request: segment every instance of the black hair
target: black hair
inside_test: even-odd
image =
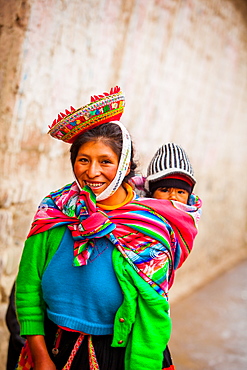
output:
[[[70,157],[72,166],[74,169],[74,166],[78,152],[81,146],[91,141],[100,141],[111,148],[117,155],[119,159],[121,154],[123,141],[122,138],[122,131],[120,127],[112,122],[109,122],[96,127],[89,130],[82,134],[77,137],[71,146],[70,151]],[[123,181],[126,182],[135,175],[135,170],[137,166],[134,160],[134,153],[133,144],[131,141],[131,151],[130,166],[130,170],[129,174],[125,177]]]

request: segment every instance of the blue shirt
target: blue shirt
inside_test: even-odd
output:
[[[106,238],[95,239],[95,246],[86,266],[75,267],[72,265],[73,259],[73,247],[74,241],[69,230],[66,228],[63,238],[57,250],[45,271],[42,278],[42,284],[43,296],[47,306],[48,317],[55,323],[60,326],[90,334],[97,335],[105,335],[113,333],[113,325],[116,312],[123,302],[123,295],[113,268],[112,260],[113,244]]]

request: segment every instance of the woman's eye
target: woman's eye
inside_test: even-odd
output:
[[[83,157],[79,159],[79,163],[80,162],[86,163],[88,161],[87,158],[83,158]]]

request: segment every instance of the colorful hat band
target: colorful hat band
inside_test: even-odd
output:
[[[124,110],[125,103],[125,99],[123,94],[119,87],[116,86],[115,88],[111,89],[110,93],[105,93],[102,95],[91,97],[91,103],[88,104],[76,110],[72,106],[70,111],[66,110],[65,113],[60,113],[57,118],[53,123],[48,133],[53,137],[66,142],[71,143],[75,140],[76,136],[92,128],[107,122],[119,120]]]

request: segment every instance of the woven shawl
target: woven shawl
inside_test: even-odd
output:
[[[136,199],[118,209],[108,211],[104,211],[97,206],[95,195],[87,185],[81,191],[74,182],[52,193],[43,199],[34,218],[28,237],[55,227],[66,225],[71,231],[74,242],[74,266],[82,266],[86,264],[94,247],[94,242],[96,238],[106,237],[112,242],[142,278],[160,294],[167,297],[167,292],[173,281],[174,270],[181,265],[188,255],[192,248],[194,239],[197,233],[197,223],[200,217],[201,201],[196,197],[194,206],[190,206],[177,202],[144,198]]]

